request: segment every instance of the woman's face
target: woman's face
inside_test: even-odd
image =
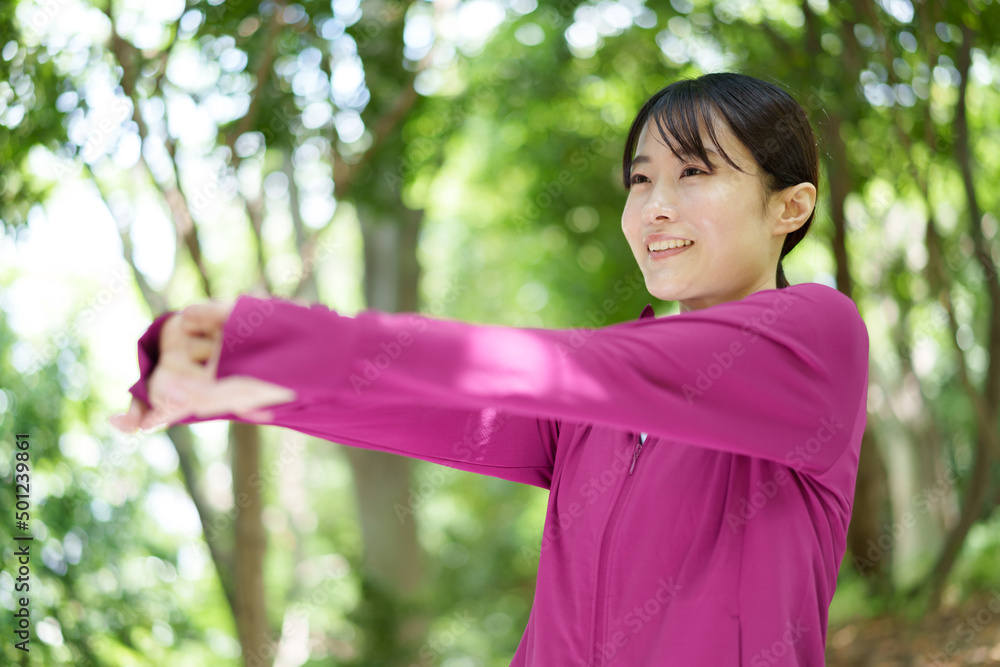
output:
[[[706,130],[702,129],[702,141],[712,162],[706,166],[696,156],[680,161],[664,142],[652,120],[640,133],[631,172],[631,185],[622,218],[622,229],[644,276],[649,293],[660,300],[681,302],[681,312],[700,309],[719,303],[736,300],[760,290],[776,288],[775,272],[785,234],[798,228],[809,216],[801,214],[805,205],[811,213],[816,188],[806,182],[772,196],[766,211],[762,210],[763,187],[758,168],[751,154],[732,134],[724,121],[716,121],[716,134],[726,154],[745,171],[735,170],[719,155]],[[694,242],[680,250],[650,251],[649,244],[655,247],[672,236]]]

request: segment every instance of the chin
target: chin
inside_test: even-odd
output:
[[[647,290],[653,297],[662,301],[679,301],[687,297],[682,289],[670,286],[651,286],[647,284]]]

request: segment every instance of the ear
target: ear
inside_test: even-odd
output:
[[[804,182],[786,188],[778,193],[773,206],[775,213],[772,230],[774,235],[782,235],[793,232],[802,226],[813,212],[816,201],[816,188],[812,183]]]

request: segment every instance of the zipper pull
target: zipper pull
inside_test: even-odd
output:
[[[641,436],[637,435],[636,438],[636,445],[632,458],[632,460],[628,475],[629,474],[631,476],[635,467],[638,458],[642,450],[642,445]]]

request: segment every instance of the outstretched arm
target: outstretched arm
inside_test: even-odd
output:
[[[830,287],[809,283],[782,290],[766,290],[703,310],[617,324],[593,330],[554,330],[488,326],[369,310],[349,318],[320,305],[302,307],[281,299],[240,296],[224,327],[218,379],[244,375],[295,390],[296,400],[268,408],[275,423],[344,442],[376,439],[387,447],[407,446],[403,414],[420,428],[490,409],[538,420],[584,422],[649,433],[692,445],[777,461],[814,475],[823,474],[859,437],[867,388],[868,333],[853,301]],[[477,464],[538,468],[552,463],[555,449],[536,436],[526,444],[509,437]],[[453,461],[455,457],[423,440],[407,449]],[[399,428],[398,439],[390,443],[379,427]]]
[[[183,317],[172,311],[158,316],[139,340],[140,379],[130,390],[133,396],[129,414],[114,417],[111,422],[121,430],[132,431],[145,419],[145,427],[160,423],[191,423],[219,418],[278,425],[343,444],[404,455],[478,473],[549,488],[559,427],[557,421],[522,415],[488,406],[468,409],[440,405],[422,406],[406,401],[372,404],[357,399],[323,406],[296,396],[294,381],[290,390],[265,381],[269,362],[259,359],[260,346],[240,350],[238,344],[226,352],[224,368],[219,371],[221,330],[232,309],[232,303],[212,302],[187,308]],[[277,337],[266,346],[290,349],[305,359],[318,357],[330,348],[329,341]],[[316,324],[301,320],[306,308],[297,308],[284,314],[284,325],[295,329]],[[169,390],[182,389],[190,393],[186,399],[171,400]],[[283,403],[279,416],[264,406]]]
[[[629,431],[641,431],[693,445],[778,461],[818,476],[842,455],[863,426],[868,367],[868,333],[853,301],[833,288],[808,283],[781,290],[764,290],[732,302],[667,317],[625,322],[597,329],[542,329],[479,325],[406,313],[393,314],[370,310],[349,318],[320,305],[302,307],[280,299],[240,296],[225,326],[218,376],[247,375],[295,390],[296,402],[272,407],[275,423],[299,420],[300,414],[329,415],[330,424],[348,418],[355,408],[374,421],[407,404],[415,410],[453,410],[463,413],[491,408],[531,418],[601,424]]]

